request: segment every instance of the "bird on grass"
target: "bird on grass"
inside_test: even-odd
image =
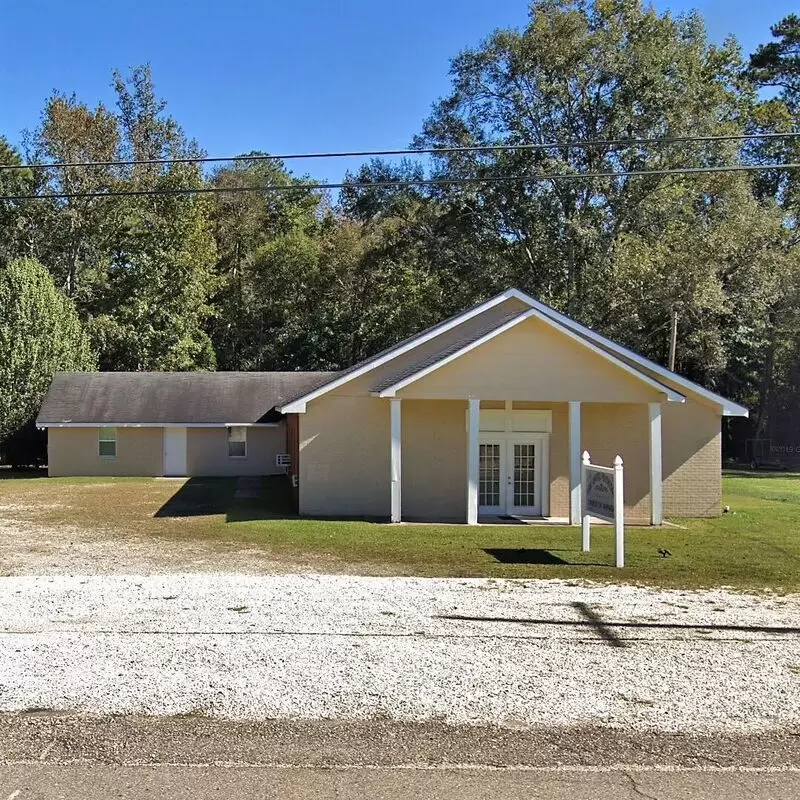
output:
[[[665,548],[659,548],[658,553],[664,558],[669,557],[672,555],[670,551]]]

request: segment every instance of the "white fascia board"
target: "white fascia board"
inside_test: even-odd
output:
[[[107,427],[138,428],[157,428],[178,427],[201,428],[236,427],[279,427],[282,423],[278,422],[272,423],[257,423],[235,422],[216,423],[160,422],[106,422],[102,421],[94,422],[83,422],[79,423],[69,422],[56,423],[52,422],[41,422],[37,421],[36,426],[41,429],[50,428],[84,428]]]
[[[353,380],[407,352],[475,317],[515,296],[514,290],[508,290],[470,309],[446,323],[432,328],[421,334],[412,341],[393,349],[382,356],[365,364],[359,368],[327,383],[287,404],[276,409],[281,413],[305,413],[307,403]]]
[[[581,337],[598,343],[650,370],[666,380],[670,381],[721,406],[723,416],[735,416],[746,417],[750,414],[746,408],[711,391],[680,375],[609,339],[519,290],[511,288],[509,295],[538,309],[546,316],[563,326],[578,333]]]
[[[638,379],[665,394],[669,402],[685,402],[685,396],[645,374],[592,343],[545,315],[535,307],[529,310],[459,350],[390,386],[378,393],[378,397],[392,397],[398,391],[499,335],[523,321],[534,317],[542,321]]]
[[[522,312],[516,317],[456,351],[410,375],[381,391],[374,394],[379,397],[394,397],[397,391],[435,371],[465,354],[512,328],[518,324],[538,314],[535,310],[531,309],[530,311]]]

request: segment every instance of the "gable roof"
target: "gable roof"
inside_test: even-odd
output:
[[[281,416],[273,409],[295,394],[308,391],[331,378],[336,373],[324,372],[202,372],[190,373],[136,372],[76,372],[56,374],[47,393],[36,423],[40,427],[86,425],[193,425],[267,424],[277,421]]]
[[[529,309],[528,311],[519,313],[507,322],[480,337],[476,337],[459,348],[443,354],[438,358],[429,358],[424,366],[418,369],[407,370],[404,377],[388,384],[381,390],[375,393],[382,397],[394,397],[396,392],[504,332],[519,323],[531,318],[537,318],[555,327],[570,338],[579,342],[606,360],[666,395],[670,402],[685,402],[685,396],[636,369],[593,344],[582,339],[564,327],[550,321],[537,309]]]
[[[721,405],[723,416],[749,416],[749,412],[745,407],[710,390],[607,338],[542,302],[516,289],[509,289],[507,294],[527,303],[555,321],[570,329],[585,339],[593,342],[609,352],[613,353],[628,363],[665,382],[694,393],[716,404]]]
[[[348,368],[333,374],[332,378],[310,391],[300,392],[278,409],[283,413],[303,413],[308,402],[350,381],[359,377],[397,357],[418,347],[454,329],[458,326],[510,299],[504,295],[497,295],[489,300],[409,337],[390,347]]]
[[[348,369],[334,375],[332,379],[305,393],[299,394],[278,409],[284,413],[303,413],[307,403],[355,378],[365,374],[408,352],[500,304],[512,299],[519,300],[539,318],[640,379],[666,393],[669,400],[684,400],[683,390],[689,391],[720,406],[724,416],[748,416],[747,409],[667,369],[595,332],[549,306],[518,290],[512,288],[466,311],[403,341]],[[503,331],[508,323],[515,324],[514,319],[518,316],[528,316],[528,312],[519,311],[505,318],[495,319],[484,330],[479,325],[466,336],[451,335],[442,347],[409,364],[390,377],[378,381],[374,389],[377,394],[389,396],[399,383],[413,380],[431,371],[436,363],[445,363]]]

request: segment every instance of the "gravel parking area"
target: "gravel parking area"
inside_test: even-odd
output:
[[[586,586],[574,582],[391,578],[309,575],[177,574],[153,576],[23,576],[0,578],[0,711],[48,710],[102,713],[170,715],[192,713],[243,720],[294,719],[386,719],[516,727],[597,725],[649,731],[749,733],[800,728],[800,596],[755,596],[724,592],[661,591],[629,586]]]

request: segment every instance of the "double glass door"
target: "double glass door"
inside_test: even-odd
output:
[[[493,515],[537,515],[542,513],[541,490],[542,466],[540,462],[543,448],[541,438],[523,437],[481,437],[479,445],[479,513]]]

